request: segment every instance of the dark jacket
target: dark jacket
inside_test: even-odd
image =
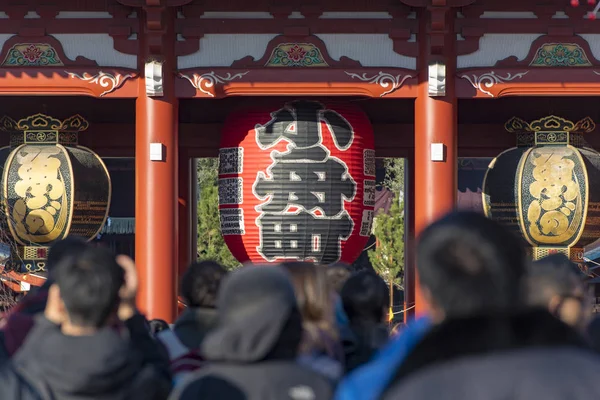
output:
[[[6,316],[6,321],[0,333],[0,339],[3,350],[10,356],[14,355],[24,342],[34,325],[34,316],[44,312],[47,303],[48,289],[50,285],[47,281],[42,287],[34,289],[29,293],[16,305],[10,310]]]
[[[219,324],[203,341],[201,351],[208,365],[188,377],[173,393],[170,398],[174,400],[328,400],[332,398],[332,386],[329,381],[309,368],[299,365],[296,361],[299,345],[302,338],[302,320],[297,306],[293,288],[286,273],[276,267],[248,267],[237,271],[228,276],[223,283],[219,295]]]
[[[351,329],[354,335],[354,340],[350,341],[345,340],[343,341],[345,356],[345,365],[347,373],[366,363],[372,358],[376,351],[385,345],[389,339],[389,329],[383,324],[366,323],[362,324],[352,324]]]
[[[215,309],[205,308],[187,308],[177,320],[174,327],[174,331],[181,342],[184,345],[190,349],[198,349],[208,332],[216,326],[217,320],[217,312]]]
[[[110,327],[104,328],[89,336],[68,336],[61,333],[60,327],[51,323],[42,316],[36,318],[36,323],[23,345],[13,358],[12,367],[28,385],[33,386],[43,400],[82,400],[86,399],[103,400],[137,399],[156,400],[167,398],[170,388],[170,377],[168,371],[168,362],[162,358],[145,325],[145,320],[141,315],[137,315],[126,322],[126,328],[122,332]],[[0,386],[0,399],[12,399],[4,388]]]
[[[600,382],[597,378],[597,372],[600,368],[600,357],[589,349],[580,335],[544,310],[530,310],[518,314],[504,316],[500,315],[449,320],[433,328],[414,349],[397,370],[390,386],[382,399],[387,400],[397,399],[426,400],[440,398],[447,400],[530,400],[534,399],[555,400],[579,400],[600,399]]]
[[[14,400],[43,400],[32,385],[31,385],[17,373],[11,361],[6,360],[0,363],[0,398]]]

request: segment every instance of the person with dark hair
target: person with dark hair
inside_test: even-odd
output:
[[[330,287],[334,292],[334,310],[335,320],[339,334],[339,340],[346,354],[353,352],[359,347],[359,340],[355,335],[350,326],[350,322],[343,306],[340,294],[345,283],[352,274],[352,266],[342,262],[338,262],[326,267],[328,283]]]
[[[216,303],[221,282],[228,272],[218,263],[211,261],[205,261],[192,264],[186,271],[182,277],[180,287],[181,295],[187,307],[179,319],[175,322],[174,331],[183,344],[187,347],[193,349],[199,348],[206,334],[215,326],[217,318]]]
[[[55,266],[61,262],[67,256],[79,254],[88,248],[89,244],[79,237],[70,236],[53,244],[50,248],[46,265],[47,276],[46,281],[41,287],[32,289],[6,316],[0,335],[0,339],[8,355],[12,356],[21,346],[34,324],[34,316],[44,312],[48,296],[48,291],[54,281]]]
[[[528,281],[528,291],[529,301],[532,306],[547,308],[555,316],[567,324],[584,333],[592,316],[592,300],[588,294],[585,282],[586,275],[565,254],[553,254],[532,263],[530,269]]]
[[[205,261],[198,263],[194,263],[189,267],[181,279],[180,291],[187,307],[175,324],[173,330],[166,330],[158,333],[157,337],[168,353],[171,364],[171,369],[175,382],[179,382],[190,373],[199,369],[204,365],[204,360],[200,354],[199,349],[206,335],[216,326],[217,318],[216,302],[221,282],[228,272],[219,264],[211,261]]]
[[[389,292],[386,284],[378,275],[370,271],[361,271],[349,278],[344,285],[341,292],[341,298],[345,312],[349,319],[351,329],[357,340],[355,346],[345,346],[346,364],[346,372],[351,371],[369,361],[374,353],[388,341],[389,331],[386,321],[386,310],[389,305]]]
[[[292,283],[283,268],[267,267],[244,267],[230,274],[224,281],[218,296],[217,307],[219,311],[218,325],[202,342],[202,354],[209,362],[208,366],[193,373],[171,394],[169,400],[271,400],[294,399],[329,400],[332,394],[332,386],[330,382],[309,368],[298,364],[296,360],[303,333],[301,313],[298,308]]]
[[[528,262],[520,239],[502,226],[480,214],[469,212],[455,212],[430,225],[421,235],[417,250],[417,266],[423,296],[427,301],[434,325],[395,370],[381,399],[411,399],[415,400],[436,398],[469,400],[508,399],[567,399],[578,400],[600,398],[600,384],[596,378],[596,372],[600,367],[600,358],[592,352],[578,332],[553,316],[545,309],[529,307],[524,289],[527,278]]]
[[[18,353],[13,357],[11,365],[23,381],[43,398],[80,400],[89,399],[143,399],[156,400],[163,399],[168,395],[171,385],[167,362],[161,356],[157,346],[148,331],[145,319],[134,309],[138,285],[137,274],[132,260],[122,255],[117,259],[105,249],[89,247],[82,251],[62,258],[54,268],[53,275],[54,282],[49,289],[47,305],[43,314],[36,317],[36,324]],[[114,323],[119,320],[127,330],[127,334],[116,328]],[[0,398],[10,398],[7,392],[0,385]]]

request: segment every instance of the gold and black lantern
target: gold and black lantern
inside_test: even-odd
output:
[[[0,161],[6,157],[2,179],[3,204],[9,230],[18,245],[18,264],[22,264],[23,273],[43,271],[48,247],[69,235],[78,236],[88,240],[95,238],[106,221],[111,197],[111,184],[108,170],[99,156],[89,149],[78,145],[78,133],[86,130],[89,126],[88,122],[78,114],[63,121],[41,114],[37,114],[17,121],[4,116],[0,121],[0,129],[11,134],[10,148],[0,149]]]
[[[506,131],[517,134],[518,146],[502,153],[490,163],[483,185],[483,202],[486,215],[518,231],[531,246],[533,259],[538,259],[552,253],[561,252],[567,255],[575,262],[583,262],[583,247],[597,239],[600,226],[600,154],[585,145],[583,134],[591,132],[595,129],[595,123],[588,117],[576,123],[556,116],[549,116],[529,123],[514,117],[505,124]]]

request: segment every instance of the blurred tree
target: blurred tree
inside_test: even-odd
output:
[[[220,221],[218,207],[218,159],[214,158],[203,158],[197,160],[199,202],[197,210],[198,218],[198,260],[213,260],[218,262],[228,269],[235,269],[241,265],[233,256],[225,243],[220,231]]]
[[[405,159],[401,158],[386,158],[382,161],[384,161],[385,173],[385,177],[383,182],[383,186],[392,191],[395,196],[399,196],[400,201],[402,201],[405,188],[404,189],[405,181]]]
[[[369,259],[376,273],[388,283],[390,294],[390,311],[392,310],[393,304],[393,289],[396,285],[399,289],[403,290],[404,265],[404,205],[395,201],[392,204],[388,213],[381,212],[375,217],[374,228],[374,235],[377,239],[375,249],[368,251]]]

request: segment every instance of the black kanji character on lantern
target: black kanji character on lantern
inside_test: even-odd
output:
[[[260,216],[257,221],[261,231],[261,244],[258,250],[263,257],[270,262],[280,259],[312,260],[324,264],[330,264],[339,260],[341,254],[340,241],[348,239],[353,228],[353,222],[346,211],[335,218],[322,218],[306,212],[301,212],[297,214],[283,214],[279,215],[268,213]]]
[[[352,127],[346,119],[335,111],[326,109],[321,103],[310,101],[296,101],[271,114],[272,119],[264,125],[256,125],[256,141],[261,149],[266,150],[284,140],[288,143],[286,151],[272,150],[271,155],[272,163],[265,173],[259,172],[253,188],[254,194],[267,202],[257,207],[261,214],[256,221],[260,229],[261,245],[257,249],[264,258],[270,261],[282,259],[312,260],[325,263],[338,261],[341,254],[341,240],[347,240],[355,225],[344,208],[344,201],[352,201],[356,192],[356,183],[352,178],[345,163],[335,157],[330,157],[330,151],[323,143],[323,125],[327,126],[336,147],[341,150],[347,150],[352,144],[354,132]]]
[[[339,149],[346,149],[351,145],[354,133],[352,127],[347,120],[338,113],[332,110],[328,110],[320,103],[313,101],[296,101],[271,114],[272,120],[264,125],[256,125],[256,140],[260,147],[264,149],[271,147],[284,139],[291,143],[287,153],[274,155],[278,158],[283,158],[287,160],[295,160],[306,159],[316,161],[323,160],[328,154],[327,150],[322,144],[323,137],[321,121],[326,122],[336,145]]]
[[[270,201],[258,207],[264,212],[283,212],[290,206],[300,207],[307,211],[319,208],[326,217],[332,217],[344,211],[344,199],[350,200],[355,196],[356,184],[349,175],[346,165],[338,159],[333,157],[324,162],[284,162],[276,161],[268,170],[270,178],[266,177],[263,173],[259,173],[253,189],[256,195],[263,199],[270,195]]]

